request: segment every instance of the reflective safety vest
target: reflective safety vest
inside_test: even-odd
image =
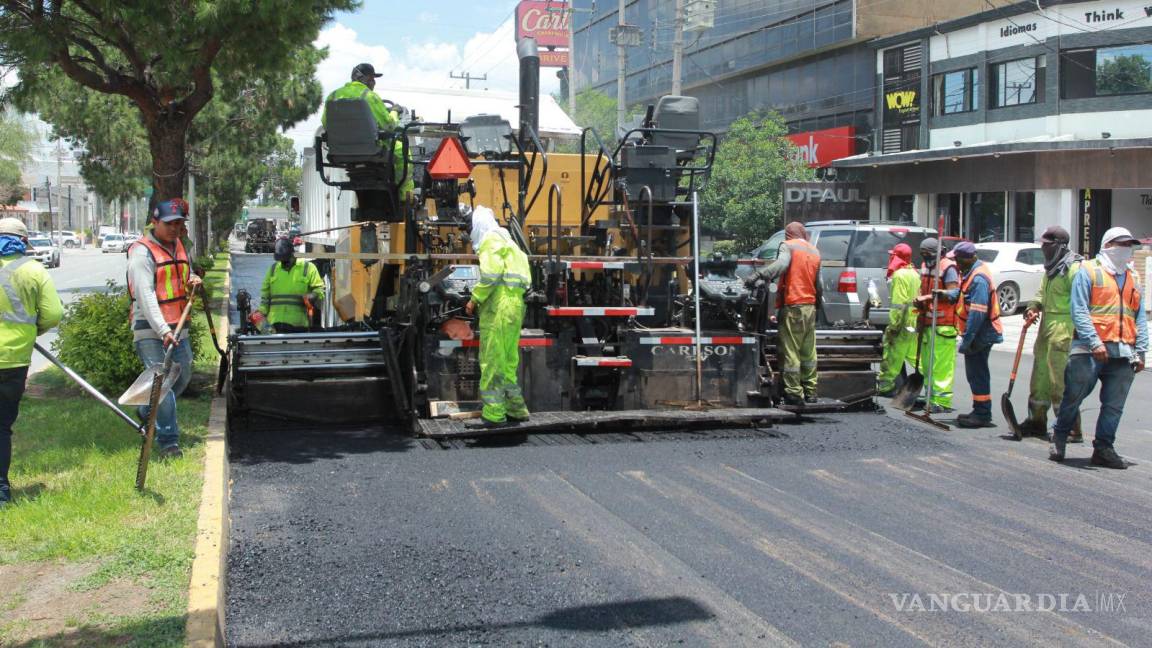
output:
[[[269,269],[262,288],[262,304],[270,324],[285,324],[297,327],[308,327],[310,324],[304,298],[314,292],[321,293],[316,296],[322,299],[323,287],[318,271],[311,262],[298,260],[286,271],[281,262],[275,262]]]
[[[1136,326],[1137,312],[1141,304],[1140,289],[1136,275],[1129,270],[1125,270],[1125,280],[1123,288],[1119,287],[1116,277],[1102,268],[1098,261],[1093,260],[1085,263],[1084,268],[1090,274],[1092,281],[1089,304],[1089,314],[1098,335],[1103,342],[1123,342],[1129,345],[1134,345],[1137,337]]]
[[[527,256],[513,240],[503,227],[485,234],[477,252],[481,274],[479,282],[472,288],[473,299],[478,303],[484,303],[495,288],[502,287],[523,293],[531,286],[531,269]]]
[[[816,304],[816,284],[820,269],[820,256],[817,248],[805,239],[791,239],[784,242],[791,252],[790,263],[782,281],[782,288],[778,293],[778,306],[812,305]]]
[[[943,257],[938,262],[940,266],[940,279],[937,283],[934,270],[922,265],[920,270],[921,278],[920,295],[931,295],[933,289],[945,289],[944,278],[950,268],[956,268],[955,260]],[[944,299],[938,299],[936,306],[936,326],[956,326],[956,306]],[[932,323],[932,307],[930,301],[920,314],[919,323],[930,327]]]
[[[988,318],[995,330],[999,333],[1003,333],[996,287],[990,269],[986,264],[981,264],[970,271],[966,279],[962,281],[960,289],[961,294],[955,309],[957,321],[957,327],[960,334],[965,333],[969,310],[974,311],[982,310],[988,313]],[[989,286],[989,305],[977,304],[968,305],[967,295],[972,283],[977,276],[984,276]]]
[[[146,235],[131,246],[143,245],[148,251],[156,267],[155,282],[155,290],[157,301],[166,323],[174,328],[179,321],[189,299],[186,287],[191,274],[191,268],[187,253],[182,242],[178,238],[175,244],[175,255],[171,254],[165,247]],[[136,301],[135,290],[129,275],[128,290],[131,301]]]
[[[22,257],[5,264],[0,270],[0,285],[3,289],[8,302],[8,308],[0,309],[0,320],[4,323],[31,327],[32,337],[36,338],[36,327],[39,319],[35,312],[29,314],[18,291],[13,282],[13,274],[22,266],[33,259],[29,257]]]

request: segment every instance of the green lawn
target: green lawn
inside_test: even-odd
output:
[[[16,503],[0,512],[0,613],[0,645],[35,646],[181,646],[202,481],[203,442],[214,388],[216,355],[209,339],[200,339],[193,386],[178,403],[184,459],[151,462],[146,491],[139,494],[133,486],[140,439],[123,422],[67,383],[67,379],[55,368],[33,376],[14,431],[14,455],[11,479]],[[205,281],[220,292],[228,257],[225,253]],[[47,609],[26,609],[27,601],[58,601]]]

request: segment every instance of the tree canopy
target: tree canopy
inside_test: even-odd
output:
[[[11,205],[19,201],[23,194],[23,186],[21,170],[30,157],[32,148],[36,140],[36,133],[21,116],[10,110],[0,110],[0,205]]]
[[[773,111],[757,111],[744,116],[732,123],[719,144],[710,180],[701,195],[702,224],[735,240],[740,249],[750,250],[780,227],[783,201],[783,181],[788,180],[808,180],[814,178],[814,172],[798,159],[794,145],[784,137],[787,131],[783,118]]]

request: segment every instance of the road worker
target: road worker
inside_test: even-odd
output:
[[[1130,388],[1136,374],[1144,369],[1149,340],[1146,315],[1142,303],[1142,288],[1130,265],[1134,247],[1139,243],[1125,227],[1112,227],[1102,237],[1100,252],[1094,260],[1083,263],[1073,280],[1070,298],[1071,316],[1075,329],[1064,377],[1065,387],[1053,433],[1049,456],[1053,461],[1064,462],[1067,439],[1084,400],[1100,381],[1100,411],[1096,426],[1091,465],[1124,470],[1128,464],[1114,449],[1116,434]]]
[[[264,277],[261,292],[261,309],[253,313],[253,321],[258,324],[265,316],[275,333],[305,332],[310,329],[312,324],[310,313],[317,309],[325,296],[324,283],[315,265],[309,261],[300,262],[296,260],[294,247],[291,240],[283,237],[275,243],[274,262]]]
[[[904,367],[906,358],[914,362],[915,346],[917,335],[917,318],[913,305],[919,290],[920,281],[919,274],[911,263],[912,251],[908,244],[902,243],[889,250],[889,261],[887,272],[890,300],[889,323],[885,330],[883,341],[883,360],[877,386],[878,395],[891,396],[896,388],[895,380]]]
[[[519,341],[525,310],[524,295],[530,284],[530,268],[526,254],[513,240],[509,232],[498,224],[492,210],[478,205],[472,212],[469,240],[479,257],[480,279],[473,289],[465,310],[469,316],[479,311],[480,345],[479,356],[481,375],[479,387],[483,404],[480,426],[499,427],[511,422],[526,422],[530,416],[517,377],[519,362]]]
[[[1058,414],[1064,389],[1064,373],[1074,332],[1070,309],[1072,283],[1080,268],[1083,258],[1069,249],[1070,234],[1062,227],[1054,225],[1047,228],[1041,236],[1041,246],[1045,256],[1045,274],[1038,292],[1027,306],[1026,319],[1030,322],[1040,321],[1039,331],[1033,347],[1033,361],[1029,398],[1029,417],[1019,425],[1025,435],[1047,436],[1048,409]],[[1068,443],[1082,443],[1083,439],[1079,416],[1068,438]]]
[[[821,298],[820,275],[820,255],[816,247],[809,242],[806,228],[800,222],[791,222],[785,228],[785,240],[780,246],[777,259],[767,267],[753,273],[745,282],[752,284],[761,281],[771,282],[780,278],[777,294],[777,313],[781,371],[783,376],[785,405],[800,406],[817,403],[817,362],[815,338],[816,310]]]
[[[955,304],[959,296],[960,277],[955,261],[941,254],[941,247],[938,239],[930,237],[922,241],[920,247],[921,264],[919,295],[915,301],[919,314],[918,324],[923,332],[919,337],[919,372],[932,381],[932,394],[931,413],[952,413],[957,336]],[[935,322],[935,336],[932,335],[934,294],[936,315]],[[939,281],[935,278],[939,264]],[[932,368],[928,367],[931,358]]]
[[[27,227],[19,218],[0,218],[0,285],[3,289],[0,295],[0,509],[6,506],[12,499],[9,477],[12,452],[12,427],[18,416],[36,338],[58,324],[63,316],[63,307],[49,274],[39,262],[24,255],[28,247]]]
[[[969,414],[961,414],[957,420],[958,426],[966,428],[992,427],[990,371],[988,361],[993,345],[1003,341],[1002,326],[995,284],[989,266],[977,258],[975,244],[965,241],[958,244],[952,252],[961,273],[960,298],[956,304],[956,312],[958,331],[961,336],[957,351],[965,356],[966,375],[972,395],[973,407]]]

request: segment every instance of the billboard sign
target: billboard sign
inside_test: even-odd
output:
[[[522,0],[517,6],[515,36],[517,42],[524,38],[535,38],[539,47],[569,47],[568,21],[570,17],[567,2]]]
[[[561,51],[553,51],[545,50],[539,52],[540,63],[541,67],[569,67],[569,52],[565,50]]]
[[[849,220],[869,220],[869,202],[866,187],[863,183],[841,182],[808,182],[786,181],[784,185],[784,222],[794,221],[805,222],[812,220],[844,219]]]
[[[803,161],[811,168],[818,168],[830,166],[833,161],[854,155],[856,151],[856,139],[854,127],[846,126],[836,128],[804,132],[788,135],[787,139],[797,147],[796,156]]]

